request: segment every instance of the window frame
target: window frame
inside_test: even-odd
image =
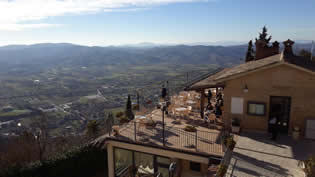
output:
[[[262,116],[260,117],[265,116],[266,116],[266,103],[264,102],[250,101],[248,101],[247,104],[247,114],[253,116]],[[264,107],[264,113],[262,114],[251,113],[248,111],[250,111],[249,107],[250,109],[250,104],[261,105],[265,106]]]
[[[164,168],[166,167],[165,165],[167,164],[159,163],[157,160],[158,157],[165,158],[165,159],[169,159],[171,164],[171,158],[166,156],[157,155],[152,153],[143,152],[135,150],[123,148],[121,147],[115,147],[114,145],[113,150],[113,155],[114,171],[115,177],[118,177],[116,176],[116,172],[115,163],[116,165],[115,151],[118,149],[130,151],[132,152],[132,165],[135,165],[135,153],[138,152],[136,153],[141,153],[149,155],[152,155],[153,156],[153,160],[154,172],[157,173],[155,172],[159,170],[157,170],[159,166]]]

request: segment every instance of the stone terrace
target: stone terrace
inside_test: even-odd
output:
[[[165,146],[169,148],[177,149],[187,151],[191,151],[207,155],[213,155],[222,157],[224,154],[221,144],[221,137],[222,133],[217,127],[210,129],[199,117],[179,118],[175,119],[170,117],[165,116]],[[152,145],[163,146],[163,133],[162,118],[162,114],[161,110],[154,110],[150,115],[145,118],[140,119],[140,118],[120,126],[119,129],[119,135],[111,135],[112,138],[116,138],[122,140]],[[158,124],[154,127],[149,127],[143,122],[149,119],[153,120]],[[192,125],[196,127],[197,132],[188,132],[183,129],[188,125]]]

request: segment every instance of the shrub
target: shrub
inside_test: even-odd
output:
[[[227,165],[225,165],[221,164],[220,166],[219,164],[219,168],[217,172],[217,176],[219,177],[223,177],[227,171]]]
[[[229,135],[223,135],[222,137],[222,141],[223,145],[230,149],[232,152],[236,144],[236,141],[235,141],[233,136]]]
[[[113,126],[112,128],[114,132],[115,137],[116,135],[120,135],[119,130],[119,126]]]
[[[240,126],[240,119],[236,118],[233,118],[232,121],[232,126]]]
[[[107,154],[105,150],[85,146],[83,147],[76,147],[69,150],[56,156],[42,162],[37,161],[23,166],[12,166],[6,170],[0,169],[0,176],[5,177],[67,177],[81,177],[92,176],[96,173],[105,170],[107,158]]]
[[[227,140],[233,136],[230,135],[224,135],[220,138],[222,139],[222,143],[226,146],[227,144]]]
[[[123,116],[121,117],[120,118],[120,124],[128,123],[129,121],[129,119],[127,117]]]
[[[234,148],[236,144],[236,143],[232,137],[231,137],[227,139],[226,141],[226,145],[232,152]]]
[[[305,169],[304,170],[307,176],[307,177],[311,177],[315,176],[315,155],[312,156],[308,159],[304,161],[305,165]]]
[[[196,132],[197,130],[194,126],[188,125],[187,125],[184,130],[188,132]]]
[[[119,118],[123,116],[125,114],[121,111],[117,113],[116,112],[116,117]]]

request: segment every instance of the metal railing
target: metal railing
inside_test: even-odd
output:
[[[194,132],[189,132],[182,128],[174,127],[165,125],[163,130],[163,123],[158,123],[153,126],[147,125],[143,123],[135,122],[132,121],[120,126],[119,131],[119,135],[115,138],[136,142],[154,145],[158,145],[162,146],[182,149],[187,150],[193,150],[199,152],[212,153],[216,153],[223,152],[221,140],[222,133],[203,131],[198,130]],[[164,136],[162,135],[164,130]]]

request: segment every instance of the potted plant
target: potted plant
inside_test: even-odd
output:
[[[196,132],[197,130],[194,126],[190,125],[187,125],[184,130],[188,132]]]
[[[216,176],[220,177],[224,177],[224,176],[227,171],[227,165],[221,164],[220,163]]]
[[[221,143],[224,153],[226,151],[227,143],[227,139],[231,137],[231,135],[223,135],[221,138]]]
[[[297,126],[295,126],[293,127],[292,136],[294,140],[298,140],[300,135],[300,128]]]
[[[118,136],[119,134],[119,126],[116,125],[112,127],[114,134],[114,136]]]
[[[233,137],[231,137],[226,140],[226,144],[227,148],[229,148],[232,152],[236,144],[235,139],[234,141]]]
[[[240,131],[240,119],[238,118],[233,118],[232,121],[232,132],[235,133],[239,133]]]
[[[125,116],[121,116],[120,119],[120,124],[128,123],[129,121],[129,119]]]
[[[304,161],[305,166],[304,171],[306,175],[306,177],[311,177],[315,176],[315,155],[312,156],[308,159]]]
[[[221,138],[222,141],[221,142],[223,149],[224,153],[228,147],[230,150],[233,150],[236,144],[235,140],[234,142],[234,137],[231,135],[223,135]]]

